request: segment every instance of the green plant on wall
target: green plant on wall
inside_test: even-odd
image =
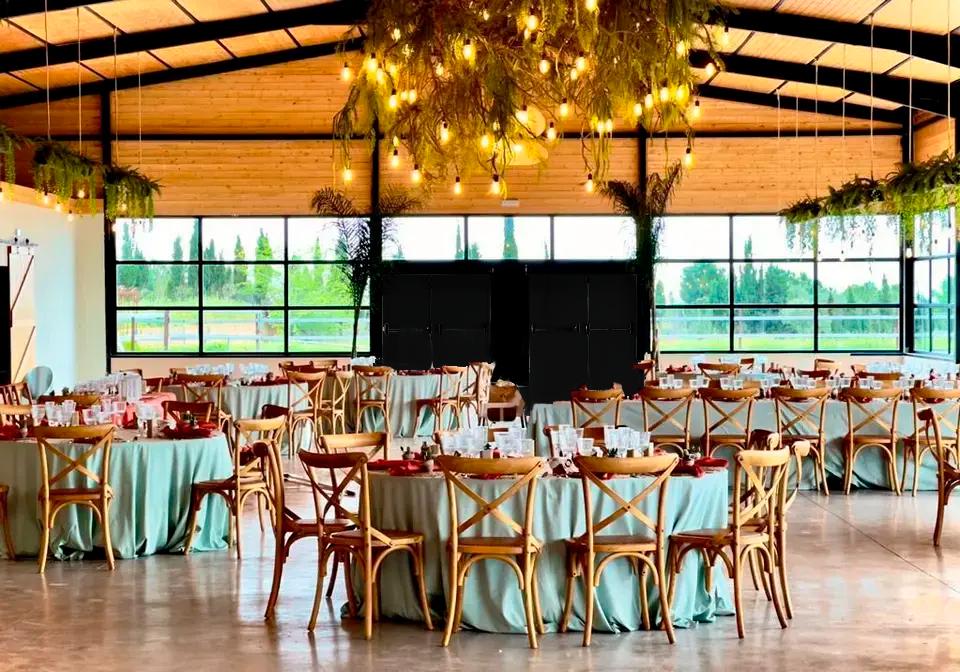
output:
[[[16,174],[15,157],[15,151],[25,144],[26,140],[11,129],[0,123],[0,168],[2,168],[0,175],[4,181],[11,184],[15,183]]]
[[[160,184],[146,176],[136,168],[111,164],[103,167],[104,198],[105,216],[112,221],[118,217],[128,217],[136,219],[152,219],[154,215],[154,198],[160,194]]]
[[[64,143],[50,140],[40,140],[35,142],[35,150],[33,160],[33,169],[35,188],[42,195],[52,195],[63,203],[75,198],[80,202],[85,198],[88,210],[92,212],[95,206],[97,183],[101,171],[99,163],[75,151]]]

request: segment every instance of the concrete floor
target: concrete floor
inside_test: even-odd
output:
[[[960,511],[949,511],[943,549],[936,552],[930,544],[936,496],[928,492],[914,499],[864,491],[849,497],[804,495],[791,511],[792,575],[795,617],[789,629],[781,631],[771,606],[751,588],[745,596],[747,639],[738,642],[733,618],[677,632],[677,645],[669,646],[660,631],[595,636],[592,649],[580,648],[580,633],[543,636],[540,651],[529,651],[525,637],[466,632],[456,635],[449,649],[440,648],[440,632],[428,633],[417,624],[385,623],[377,625],[373,641],[363,641],[358,623],[339,619],[342,591],[326,606],[314,636],[305,631],[314,586],[315,548],[309,541],[296,545],[287,569],[276,622],[266,625],[262,616],[271,578],[272,548],[251,515],[245,530],[245,558],[241,563],[225,552],[120,561],[112,574],[102,562],[50,562],[45,578],[37,575],[35,562],[0,563],[0,667],[1,671],[88,668],[102,671],[245,670],[477,670],[508,669],[579,670],[879,670],[960,669]],[[293,496],[298,509],[309,505],[304,492]]]

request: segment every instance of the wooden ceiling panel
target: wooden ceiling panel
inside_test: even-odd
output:
[[[821,56],[819,60],[820,65],[824,66],[841,68],[845,67],[850,70],[856,70],[870,72],[872,62],[874,72],[879,73],[885,72],[903,61],[905,56],[898,52],[884,49],[874,49],[872,55],[870,47],[864,47],[849,45],[834,44],[831,49]]]
[[[76,85],[78,81],[78,67],[76,63],[49,66],[49,84],[51,88]],[[17,76],[41,88],[45,88],[47,84],[46,69],[42,67],[14,72]],[[103,80],[99,77],[85,68],[79,68],[79,79],[83,83]]]
[[[40,47],[42,46],[42,41],[36,39],[17,27],[6,22],[0,21],[0,53]]]
[[[333,42],[348,37],[356,36],[357,32],[352,26],[342,25],[321,26],[319,25],[310,25],[291,28],[290,31],[295,37],[300,44],[305,46],[323,43]],[[349,30],[350,35],[346,35]]]
[[[36,90],[32,86],[5,73],[0,73],[0,95],[8,95]]]
[[[715,48],[723,52],[733,52],[740,48],[742,44],[750,38],[752,32],[747,30],[732,28],[725,32],[718,27],[714,27],[711,32],[712,33],[710,37],[713,41]],[[702,38],[698,36],[692,45],[692,49],[707,49],[706,39]]]
[[[718,86],[756,92],[771,93],[781,84],[783,80],[724,72],[720,72],[711,83]]]
[[[836,102],[841,100],[847,92],[837,87],[819,85],[792,81],[785,83],[780,90],[782,96],[791,96],[803,98],[815,99],[828,102]]]
[[[960,68],[955,67],[950,68],[944,64],[934,62],[918,58],[913,58],[889,72],[891,76],[924,80],[943,83],[945,86],[947,82],[956,80],[960,75]],[[946,88],[944,88],[944,97],[946,97]]]
[[[960,26],[960,0],[913,0],[912,25],[914,30],[939,34],[944,34]],[[908,29],[911,25],[911,0],[892,0],[878,11],[875,16],[876,25],[890,26]]]
[[[835,0],[785,0],[777,8],[778,12],[802,14],[841,21],[858,22],[865,18],[880,4],[882,0],[843,0],[839,2]]]
[[[116,73],[113,55],[101,58],[84,60],[83,63],[107,79],[112,79],[115,75],[120,77],[137,75],[138,71],[143,74],[165,69],[164,65],[146,52],[118,55],[116,59]]]
[[[174,27],[193,23],[192,19],[169,0],[118,0],[99,4],[91,9],[96,12],[125,32],[137,32],[155,29]]]
[[[238,57],[259,54],[266,52],[295,48],[296,44],[284,30],[277,30],[268,32],[242,36],[222,40],[223,44]]]
[[[775,132],[779,125],[784,135],[792,134],[797,130],[812,131],[815,127],[824,130],[839,130],[843,124],[843,120],[838,116],[818,115],[808,112],[798,112],[793,108],[784,107],[778,112],[777,108],[701,97],[701,118],[693,124],[696,132],[723,132],[762,131]],[[869,129],[870,125],[868,120],[846,119],[846,129]],[[889,129],[897,126],[884,122],[874,122],[874,129]]]
[[[173,67],[182,67],[223,60],[230,58],[230,54],[213,40],[200,43],[154,50],[152,53]]]
[[[846,98],[848,103],[860,105],[867,107],[871,107],[871,97],[863,94],[855,93]],[[902,107],[899,103],[892,102],[874,97],[872,100],[872,106],[878,109],[893,110]]]
[[[334,0],[266,0],[267,3],[273,10],[278,11],[286,9],[292,9],[312,5],[325,4]]]
[[[757,32],[740,49],[738,53],[747,56],[759,57],[792,62],[805,63],[812,61],[815,57],[831,46],[831,42]]]
[[[52,102],[50,106],[50,127],[53,133],[62,134],[76,134],[81,120],[85,140],[84,147],[88,144],[86,139],[94,137],[99,130],[100,120],[99,95],[84,95],[82,99],[82,116],[77,99]],[[47,132],[47,106],[41,103],[0,111],[0,122],[14,129],[25,136],[45,136]]]
[[[227,3],[220,0],[178,0],[180,4],[200,22],[266,13],[268,10],[260,0],[231,0]]]
[[[40,13],[17,17],[14,23],[41,39],[47,34],[51,43],[60,44],[73,42],[75,45],[78,35],[78,15],[75,9],[48,12],[46,26],[45,34],[44,14]],[[79,14],[79,31],[81,39],[87,39],[110,36],[113,32],[113,28],[92,13],[81,8]]]

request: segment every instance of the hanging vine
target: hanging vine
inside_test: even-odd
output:
[[[85,198],[89,212],[94,211],[98,176],[100,176],[100,164],[94,160],[78,153],[64,143],[50,140],[36,140],[33,161],[33,172],[36,191],[44,196],[53,195],[62,203],[75,198],[82,202]]]
[[[118,217],[127,217],[135,219],[152,219],[154,215],[154,198],[160,194],[162,185],[148,177],[135,168],[125,166],[109,165],[103,167],[104,201],[105,214],[108,220],[114,220]]]
[[[0,166],[2,170],[3,181],[14,185],[16,176],[15,152],[27,142],[24,138],[5,125],[0,124]]]

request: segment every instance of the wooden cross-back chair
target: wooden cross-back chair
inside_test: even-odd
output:
[[[311,360],[310,365],[318,369],[335,370],[340,367],[340,362],[335,358],[322,358],[324,359]]]
[[[199,421],[206,422],[211,422],[213,416],[214,406],[213,402],[208,401],[186,402],[170,400],[166,400],[162,402],[163,415],[164,419],[171,418],[178,422],[182,421],[184,415],[188,414],[191,415]]]
[[[322,434],[323,423],[327,422],[331,434],[347,433],[346,422],[346,411],[350,388],[354,375],[352,371],[329,370],[319,412],[321,427],[317,433]]]
[[[703,403],[703,415],[705,430],[700,442],[702,452],[707,456],[712,456],[717,449],[723,447],[732,447],[735,451],[746,449],[751,430],[754,404],[759,395],[760,390],[753,387],[740,390],[724,390],[707,386],[697,391]],[[741,415],[745,415],[745,422],[741,421]]]
[[[327,375],[327,369],[286,369],[288,396],[288,425],[287,432],[291,456],[295,447],[300,448],[302,444],[302,435],[309,424],[314,448],[319,451],[319,437],[322,433],[320,417],[323,403],[323,393]]]
[[[38,404],[52,403],[61,404],[65,401],[73,401],[79,411],[101,403],[101,396],[98,394],[67,394],[65,395],[43,395],[36,400]]]
[[[817,386],[825,386],[827,381],[832,374],[829,370],[816,369],[812,370],[798,370],[795,372],[797,376],[808,377],[814,380]]]
[[[600,585],[603,572],[610,563],[621,558],[629,559],[638,570],[641,613],[645,630],[651,628],[647,590],[647,572],[652,574],[659,591],[661,623],[671,644],[675,642],[668,596],[668,576],[665,565],[666,551],[664,535],[668,479],[680,460],[675,454],[633,458],[575,457],[574,462],[579,470],[583,496],[586,533],[566,541],[567,555],[567,572],[565,605],[560,630],[565,633],[573,605],[574,578],[582,577],[585,596],[583,646],[590,646],[593,622],[595,589]],[[629,499],[611,488],[606,480],[609,476],[648,477],[652,479],[638,493]],[[592,488],[598,489],[602,498],[611,500],[618,507],[598,521],[594,520]],[[619,534],[602,533],[623,518],[640,525],[641,533]],[[654,519],[639,508],[649,495],[657,495],[657,512]]]
[[[0,402],[7,405],[20,405],[25,403],[29,405],[31,402],[31,396],[26,382],[19,382],[0,386]]]
[[[826,370],[833,374],[838,368],[838,363],[834,360],[823,358],[815,358],[813,362],[813,370]]]
[[[656,366],[656,361],[653,359],[644,359],[633,364],[632,368],[640,374],[640,379],[641,387],[645,387],[649,382],[655,380],[657,375]]]
[[[583,428],[596,425],[620,425],[620,418],[621,404],[624,398],[623,390],[619,386],[606,390],[577,389],[570,392],[570,398],[572,423],[576,427]],[[612,412],[613,418],[612,422],[605,418]]]
[[[426,410],[432,411],[434,418],[434,432],[440,431],[443,427],[443,416],[446,411],[450,411],[451,421],[448,428],[452,428],[454,423],[458,429],[461,425],[460,408],[465,390],[465,385],[468,373],[468,367],[452,366],[442,366],[437,376],[437,392],[435,396],[428,398],[415,400],[415,415],[414,432],[419,426],[421,413]]]
[[[286,360],[278,363],[278,367],[281,373],[285,376],[291,371],[304,371],[308,372],[317,370],[318,367],[315,367],[312,362],[304,363],[297,363],[291,360]]]
[[[462,417],[466,410],[466,426],[470,426],[470,418],[469,409],[473,410],[477,417],[478,424],[484,424],[487,420],[487,408],[489,403],[490,391],[495,364],[486,362],[469,362],[465,391],[460,399],[459,412]]]
[[[383,415],[385,432],[391,436],[390,409],[390,398],[394,373],[393,368],[382,366],[355,366],[353,369],[356,389],[355,394],[356,412],[355,419],[357,432],[363,432],[363,420],[366,415],[379,411]]]
[[[163,388],[167,386],[170,378],[161,376],[162,377],[150,377],[144,378],[144,392],[147,393],[163,391]]]
[[[721,363],[702,362],[697,365],[703,375],[710,379],[718,379],[729,376],[737,375],[741,368],[739,364],[731,363]]]
[[[177,373],[171,382],[175,385],[180,385],[183,401],[192,402],[209,401],[214,404],[214,413],[216,420],[222,431],[227,432],[231,419],[230,415],[223,410],[223,390],[226,383],[226,376],[219,374],[199,374]]]
[[[902,374],[894,372],[869,372],[864,370],[856,373],[857,380],[864,383],[868,378],[872,378],[876,381],[881,383],[883,388],[893,388],[895,382],[901,379]]]
[[[116,371],[116,373],[126,373],[135,374],[143,378],[144,376],[144,372],[142,368],[127,368]]]
[[[941,424],[943,416],[937,414],[933,407],[927,406],[918,412],[918,421],[923,422],[926,441],[937,462],[937,514],[933,537],[933,543],[935,547],[940,547],[946,506],[953,491],[960,483],[960,463],[956,449],[956,443],[952,448],[944,442]]]
[[[207,495],[219,495],[227,504],[230,517],[230,543],[236,542],[236,551],[238,559],[242,557],[241,544],[241,524],[244,505],[251,496],[258,500],[261,530],[264,529],[262,514],[264,503],[271,512],[275,525],[278,512],[272,509],[271,487],[283,485],[270,483],[271,475],[270,459],[278,462],[286,424],[286,415],[265,419],[242,419],[233,421],[234,439],[229,444],[233,462],[233,473],[225,479],[195,482],[192,486],[188,534],[184,548],[185,554],[190,552],[196,527],[196,519]]]
[[[368,460],[384,459],[388,458],[388,446],[389,436],[384,432],[368,432],[366,433],[344,434],[326,434],[321,437],[321,446],[324,453],[332,453],[361,452],[367,456]]]
[[[878,448],[886,461],[889,482],[895,493],[900,494],[900,485],[896,467],[897,463],[896,455],[898,438],[896,423],[901,390],[892,387],[875,390],[851,387],[841,390],[839,398],[846,403],[847,417],[847,432],[842,440],[845,466],[844,475],[844,492],[849,495],[856,459],[865,448]]]
[[[925,453],[933,450],[934,446],[930,444],[928,432],[921,432],[922,420],[918,417],[922,411],[928,409],[935,415],[934,419],[940,429],[940,443],[944,449],[954,454],[954,464],[960,463],[957,439],[960,434],[960,389],[951,389],[941,390],[919,387],[915,387],[910,390],[914,419],[914,432],[903,440],[903,462],[901,484],[906,485],[908,460],[912,457],[913,471],[912,495],[916,496],[919,484],[919,474]]]
[[[318,548],[318,572],[314,604],[308,629],[312,632],[316,625],[326,564],[332,553],[352,555],[361,571],[364,583],[363,604],[365,638],[371,640],[373,623],[379,612],[379,588],[378,573],[385,558],[396,552],[402,551],[408,553],[412,561],[423,617],[428,631],[433,629],[424,579],[423,533],[399,530],[381,530],[372,524],[369,477],[367,467],[368,456],[364,453],[348,452],[323,454],[300,450],[298,454],[312,485],[317,519],[323,520],[332,500],[338,502],[347,487],[356,487],[359,491],[359,510],[357,514],[336,504],[337,514],[351,523],[351,529],[332,532],[323,531]],[[316,472],[333,472],[344,471],[344,476],[334,483],[332,493],[322,486]]]
[[[825,434],[826,403],[830,396],[830,388],[820,387],[810,390],[801,390],[780,386],[771,389],[771,395],[775,402],[777,429],[784,446],[789,447],[799,441],[805,441],[810,445],[809,452],[813,456],[815,465],[815,482],[825,495],[829,495],[825,462],[826,462],[827,441]]]
[[[24,427],[29,426],[32,421],[32,416],[31,405],[19,404],[5,404],[0,404],[0,425],[16,425],[20,427]]]
[[[740,359],[739,366],[741,371],[748,369],[753,369],[755,365],[756,361],[756,357],[746,357]]]
[[[706,592],[712,592],[712,568],[718,558],[722,560],[733,583],[738,636],[742,639],[745,633],[742,598],[742,570],[752,554],[759,554],[766,584],[769,588],[779,622],[783,629],[789,625],[781,602],[775,574],[777,549],[774,531],[783,526],[786,473],[792,455],[788,448],[772,450],[742,450],[735,455],[735,466],[731,517],[727,527],[674,533],[670,538],[669,563],[671,574],[669,602],[672,603],[677,581],[685,554],[698,551],[705,562]]]
[[[690,427],[691,415],[690,410],[697,391],[693,388],[664,389],[654,386],[646,386],[639,392],[642,404],[644,431],[651,432],[651,443],[658,448],[668,448],[686,454],[690,449]]]
[[[448,645],[454,631],[459,630],[462,619],[465,583],[470,569],[475,563],[486,560],[497,560],[510,566],[515,572],[523,599],[529,646],[538,648],[537,633],[545,633],[540,609],[536,566],[544,544],[532,534],[537,484],[546,464],[542,458],[485,459],[442,456],[437,461],[444,475],[450,512],[451,534],[448,546],[450,553],[450,585],[447,621],[442,646]],[[480,495],[462,476],[486,478],[512,476],[517,478],[492,500]],[[477,528],[488,518],[494,519],[512,534],[499,536],[468,534],[472,529]],[[525,493],[523,523],[518,522],[501,508],[520,493]],[[476,511],[466,519],[461,518],[457,494],[465,495],[474,505]]]
[[[39,452],[41,483],[38,495],[42,533],[38,560],[40,573],[44,573],[49,552],[50,534],[57,514],[69,505],[89,508],[94,514],[101,526],[106,557],[109,568],[113,570],[115,566],[110,528],[110,507],[114,494],[110,481],[110,458],[115,426],[106,424],[68,427],[51,427],[41,426],[34,429]],[[89,466],[94,457],[100,457],[99,471]],[[81,442],[73,445],[74,456],[63,449],[73,441]]]

